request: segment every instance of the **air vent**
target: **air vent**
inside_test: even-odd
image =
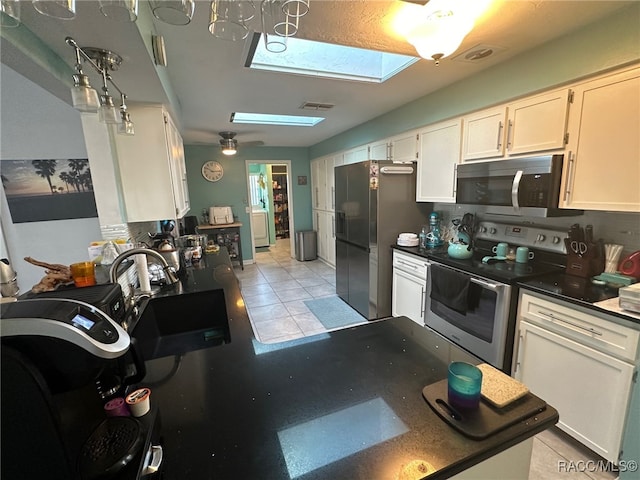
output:
[[[302,109],[320,111],[325,111],[331,109],[336,105],[328,103],[310,102],[305,102],[298,108]]]
[[[452,60],[470,63],[477,63],[485,60],[490,57],[494,57],[495,55],[505,51],[505,48],[493,45],[481,44],[473,47],[455,56]]]

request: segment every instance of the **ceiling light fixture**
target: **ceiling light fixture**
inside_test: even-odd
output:
[[[75,8],[76,10],[75,0],[33,0],[32,3],[34,8],[41,14],[54,18],[65,20],[72,20],[76,15]]]
[[[139,7],[138,0],[99,0],[99,7],[100,11],[105,17],[122,22],[136,22]]]
[[[190,23],[193,17],[195,8],[195,0],[150,0],[149,2],[154,16],[159,20],[172,25],[186,25]]]
[[[134,126],[127,109],[125,101],[126,96],[114,81],[109,72],[116,70],[122,62],[122,58],[117,54],[108,50],[90,47],[80,48],[73,38],[67,37],[64,41],[74,49],[76,57],[76,69],[77,73],[73,75],[74,83],[72,90],[72,98],[74,107],[83,112],[98,112],[100,122],[108,124],[119,124],[118,133],[125,135],[134,135]],[[102,94],[98,97],[96,90],[90,86],[88,78],[82,70],[82,61],[83,57],[101,76],[102,82]],[[120,95],[121,99],[120,110],[116,109],[113,98],[109,93],[108,84],[114,87]]]
[[[223,138],[219,140],[221,145],[222,153],[228,156],[235,155],[237,152],[237,140],[233,139],[236,135],[236,132],[227,131],[223,131],[218,134]]]
[[[472,29],[477,18],[487,9],[491,2],[487,0],[431,0],[423,6],[407,5],[396,18],[397,28],[416,49],[419,55],[423,58],[435,61],[437,66],[441,59],[450,55],[455,52]]]

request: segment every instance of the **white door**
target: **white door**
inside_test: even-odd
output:
[[[263,210],[258,211],[252,211],[252,224],[254,241],[255,247],[260,247],[269,246],[269,238],[268,217],[268,213]]]

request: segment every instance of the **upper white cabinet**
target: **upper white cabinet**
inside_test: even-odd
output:
[[[360,162],[368,159],[368,146],[364,145],[344,152],[343,157],[343,164],[351,164]]]
[[[460,157],[462,119],[455,119],[426,127],[419,132],[419,158],[417,164],[416,202],[432,202],[455,203],[455,195],[456,169]]]
[[[418,156],[418,146],[417,131],[413,130],[390,138],[373,143],[368,145],[368,159],[375,160],[392,160],[396,162],[409,162],[416,161]]]
[[[418,157],[418,138],[417,131],[414,130],[391,138],[390,145],[390,159],[397,162],[409,162],[416,161]]]
[[[182,138],[171,118],[162,106],[132,106],[128,108],[135,121],[135,136],[115,135],[115,144],[119,167],[127,221],[136,222],[181,218],[189,211],[189,200]]]
[[[574,103],[569,118],[569,141],[565,158],[562,206],[568,208],[615,211],[640,212],[640,67],[626,71],[587,82],[576,86]]]
[[[497,107],[468,115],[463,118],[464,124],[464,130],[462,160],[472,160],[496,157],[501,157],[504,153],[504,132],[507,112],[505,107]]]
[[[560,149],[564,148],[566,142],[567,120],[571,90],[563,89],[528,98],[508,105],[508,117],[506,131],[506,155],[513,155]]]
[[[391,146],[389,141],[390,140],[386,139],[381,141],[373,143],[368,146],[368,155],[369,159],[376,160],[389,160],[391,155],[390,150]]]
[[[464,117],[464,127],[462,157],[463,161],[500,157],[563,149],[566,142],[567,120],[569,108],[570,89],[562,89],[548,93],[527,98],[520,101],[470,114]]]

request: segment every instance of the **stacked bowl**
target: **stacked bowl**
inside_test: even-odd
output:
[[[413,233],[400,233],[397,239],[397,245],[401,246],[410,247],[414,247],[419,245],[418,235]]]

